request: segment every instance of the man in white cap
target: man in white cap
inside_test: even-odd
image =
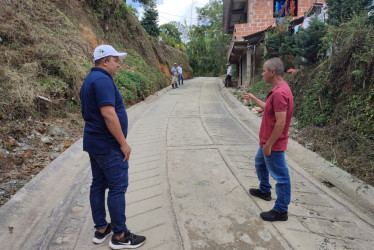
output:
[[[177,71],[177,65],[178,64],[174,63],[172,69],[171,67],[172,81],[172,88],[177,88],[178,88],[177,79],[178,74]],[[175,87],[174,86],[175,84]]]
[[[133,248],[141,246],[146,240],[145,236],[134,235],[127,229],[125,211],[125,195],[128,185],[128,170],[129,166],[128,161],[130,157],[131,149],[126,140],[128,125],[128,120],[122,97],[114,83],[113,78],[117,73],[119,66],[119,61],[124,59],[128,53],[119,53],[111,45],[99,45],[94,52],[95,67],[93,67],[82,85],[80,93],[82,115],[85,121],[83,141],[83,150],[89,153],[92,173],[92,184],[90,190],[90,200],[92,215],[96,230],[94,235],[93,242],[98,244],[103,242],[113,231],[113,235],[109,245],[112,249]],[[109,187],[107,202],[111,223],[106,222],[105,197],[105,190]]]

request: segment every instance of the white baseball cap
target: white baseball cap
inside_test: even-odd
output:
[[[121,53],[116,51],[112,46],[108,45],[101,45],[97,47],[96,47],[93,54],[94,58],[94,62],[95,61],[108,56],[118,56],[121,61],[127,56],[127,53]]]

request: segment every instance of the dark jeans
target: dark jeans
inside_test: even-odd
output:
[[[92,172],[92,184],[90,190],[90,201],[93,219],[96,229],[102,229],[108,224],[106,220],[105,201],[105,190],[109,188],[107,203],[113,229],[114,235],[121,235],[122,233],[127,231],[126,223],[125,208],[126,204],[125,199],[125,195],[128,185],[128,162],[123,162],[124,156],[122,152],[115,152],[109,155],[95,154],[89,153]]]
[[[260,182],[259,186],[261,191],[265,193],[270,192],[271,186],[269,182],[269,172],[276,182],[276,186],[275,188],[277,196],[277,199],[273,208],[274,211],[281,212],[287,212],[291,197],[291,186],[288,168],[286,163],[284,151],[272,151],[270,156],[264,156],[262,152],[262,146],[260,146],[257,154],[255,158],[255,166],[258,178]]]
[[[178,77],[178,84],[181,85],[185,85],[183,83],[184,79],[182,74],[179,74]]]
[[[227,87],[231,86],[231,75],[227,75],[225,79],[225,87]]]

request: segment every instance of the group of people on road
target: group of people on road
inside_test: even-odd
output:
[[[97,244],[104,242],[107,237],[113,233],[109,245],[113,249],[136,248],[145,243],[147,237],[133,234],[129,231],[126,225],[125,209],[126,205],[125,195],[128,185],[128,172],[131,149],[126,140],[128,129],[128,120],[122,97],[113,80],[120,63],[128,54],[117,52],[111,45],[100,45],[93,52],[95,65],[85,79],[80,91],[81,111],[85,124],[83,140],[83,150],[89,153],[92,173],[92,183],[90,189],[90,201],[95,230],[93,242]],[[258,188],[251,188],[248,192],[252,195],[267,201],[271,201],[271,186],[269,182],[269,173],[276,181],[275,189],[277,196],[274,207],[270,211],[260,213],[261,218],[266,221],[284,221],[288,219],[287,213],[291,195],[291,187],[288,169],[285,159],[285,153],[289,136],[288,132],[293,111],[293,98],[291,90],[283,78],[284,67],[282,61],[278,58],[273,58],[265,62],[262,75],[265,82],[271,84],[272,88],[265,102],[248,93],[243,96],[247,101],[253,101],[264,110],[259,136],[259,149],[255,158],[255,166],[260,183]],[[175,62],[171,70],[173,88],[178,88],[177,79],[179,85],[183,85],[182,64],[178,67]],[[109,189],[107,200],[107,204],[111,220],[110,224],[106,219],[105,194],[105,189]],[[232,69],[228,64],[227,75],[227,81],[231,81]]]
[[[171,69],[171,73],[172,77],[171,81],[173,90],[174,88],[178,88],[178,85],[184,85],[183,80],[184,82],[183,73],[182,64],[180,63],[178,67],[177,64],[178,63],[174,63],[172,68]]]

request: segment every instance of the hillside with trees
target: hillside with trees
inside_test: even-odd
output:
[[[226,73],[227,51],[231,36],[226,34],[222,34],[223,5],[221,1],[217,0],[212,0],[202,8],[196,8],[198,19],[197,25],[187,25],[187,23],[170,22],[159,27],[160,31],[159,35],[161,39],[171,46],[185,52],[189,56],[189,61],[195,76],[221,76]],[[144,26],[146,30],[155,30],[155,21],[149,23],[149,18],[152,17],[154,21],[156,16],[154,12],[148,10],[145,14],[148,24]]]

